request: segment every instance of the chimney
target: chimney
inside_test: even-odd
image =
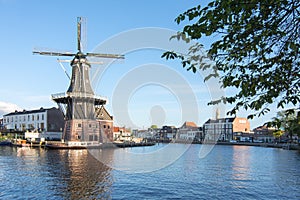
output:
[[[216,120],[220,118],[220,111],[218,107],[216,110],[216,117],[215,115],[216,119]]]

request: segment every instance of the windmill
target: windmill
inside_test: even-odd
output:
[[[95,115],[95,106],[102,106],[106,104],[106,99],[101,97],[95,96],[90,82],[89,71],[91,66],[87,58],[88,57],[110,58],[115,59],[124,59],[124,55],[93,53],[82,53],[82,47],[83,45],[81,36],[82,32],[82,26],[83,18],[78,16],[77,21],[77,53],[65,52],[64,53],[47,51],[33,51],[33,54],[53,56],[73,57],[72,61],[69,63],[72,68],[72,74],[70,78],[70,84],[66,93],[55,94],[51,97],[59,106],[59,107],[65,115],[65,126],[63,136],[63,138],[68,145],[71,146],[75,144],[78,145],[103,142],[100,131],[100,127]]]

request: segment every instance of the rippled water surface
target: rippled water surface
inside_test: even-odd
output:
[[[141,147],[124,149],[84,150],[48,150],[37,148],[0,147],[0,199],[300,199],[300,153],[296,151],[290,151],[279,149],[239,146],[215,146],[211,152],[202,159],[199,155],[201,145],[194,145],[174,144],[164,145],[160,144],[152,147]]]

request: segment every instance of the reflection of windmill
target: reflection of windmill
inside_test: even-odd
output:
[[[77,53],[69,53],[71,52],[62,53],[46,51],[33,51],[34,54],[56,56],[70,56],[74,57],[70,64],[72,68],[72,73],[70,85],[66,93],[52,95],[52,99],[58,104],[60,108],[65,114],[65,126],[63,138],[65,140],[70,144],[74,143],[79,144],[79,142],[101,142],[100,127],[95,115],[95,106],[101,106],[106,103],[106,99],[95,96],[90,82],[89,73],[90,65],[86,57],[94,57],[118,59],[124,58],[124,55],[91,53],[82,53],[81,29],[82,17],[77,17]]]

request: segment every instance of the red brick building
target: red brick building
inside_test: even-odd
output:
[[[111,116],[105,108],[104,106],[100,106],[102,107],[97,107],[95,110],[97,120],[99,123],[101,139],[102,142],[105,143],[113,142],[113,116]]]

